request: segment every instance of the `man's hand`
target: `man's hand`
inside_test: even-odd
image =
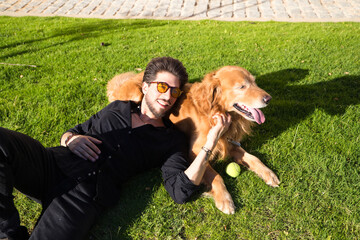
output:
[[[225,114],[217,113],[212,117],[214,121],[215,125],[210,129],[207,136],[207,140],[205,144],[201,149],[205,151],[199,151],[199,153],[191,164],[184,172],[191,181],[196,185],[200,184],[205,172],[209,155],[208,155],[210,151],[210,155],[220,137],[227,131],[231,123],[231,117],[229,114]]]
[[[219,139],[228,129],[231,123],[231,118],[230,114],[226,113],[226,114],[217,113],[211,118],[213,119],[215,124],[210,130],[207,136],[207,140],[212,141],[216,144]]]
[[[75,154],[80,157],[86,160],[88,160],[94,162],[98,159],[99,154],[101,153],[100,149],[95,145],[103,143],[99,140],[90,136],[80,135],[76,135],[71,138],[71,139],[67,144],[68,148]]]

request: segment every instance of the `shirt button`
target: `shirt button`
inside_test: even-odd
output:
[[[111,156],[107,157],[110,159],[113,157]]]
[[[131,134],[131,131],[129,131],[128,134]]]
[[[91,173],[88,173],[88,176],[91,176]]]
[[[120,148],[120,145],[118,143],[117,147]]]

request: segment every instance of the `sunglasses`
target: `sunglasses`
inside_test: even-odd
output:
[[[182,93],[183,92],[179,89],[181,88],[175,87],[171,87],[165,82],[150,82],[150,84],[152,83],[156,83],[157,85],[157,91],[160,93],[166,93],[169,88],[171,89],[171,96],[174,98],[178,98]]]

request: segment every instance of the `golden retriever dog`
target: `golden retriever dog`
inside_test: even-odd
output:
[[[230,114],[232,119],[232,123],[227,131],[218,142],[213,152],[213,158],[222,159],[226,157],[232,158],[235,162],[244,166],[254,172],[268,184],[273,187],[277,187],[280,182],[276,175],[256,157],[248,153],[241,147],[240,143],[246,135],[250,134],[253,123],[262,124],[265,120],[265,116],[259,108],[266,107],[271,99],[270,95],[262,89],[257,86],[255,79],[246,69],[236,66],[226,66],[207,74],[202,81],[191,84],[186,84],[183,95],[178,99],[178,103],[170,116],[171,121],[176,124],[179,129],[187,134],[190,140],[190,158],[192,161],[200,151],[202,146],[205,144],[207,135],[212,125],[212,116],[217,112]],[[116,76],[108,82],[107,89],[107,93],[109,101],[120,100],[131,100],[136,102],[140,102],[142,98],[142,93],[141,89],[143,73],[125,73]],[[205,174],[202,181],[209,189],[209,193],[213,198],[218,209],[227,214],[233,214],[236,210],[231,196],[227,190],[222,177],[208,164]]]

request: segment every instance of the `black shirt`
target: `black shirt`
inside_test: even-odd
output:
[[[113,193],[118,190],[119,185],[129,178],[139,173],[152,168],[161,167],[165,188],[176,203],[183,203],[189,199],[194,192],[198,190],[198,186],[194,185],[183,172],[190,166],[187,160],[188,147],[186,138],[184,134],[176,129],[170,120],[166,118],[163,119],[165,127],[157,127],[147,124],[136,128],[132,128],[131,123],[131,113],[137,110],[137,106],[132,102],[114,101],[93,116],[85,122],[76,126],[68,131],[77,134],[92,136],[102,141],[98,146],[101,151],[99,158],[95,163],[89,161],[85,161],[71,153],[67,148],[57,148],[54,152],[56,158],[59,166],[68,176],[81,180],[96,175],[98,183],[98,200],[106,205],[111,205],[118,199],[113,199],[115,195],[119,198],[119,192]],[[70,153],[72,160],[68,160]]]

